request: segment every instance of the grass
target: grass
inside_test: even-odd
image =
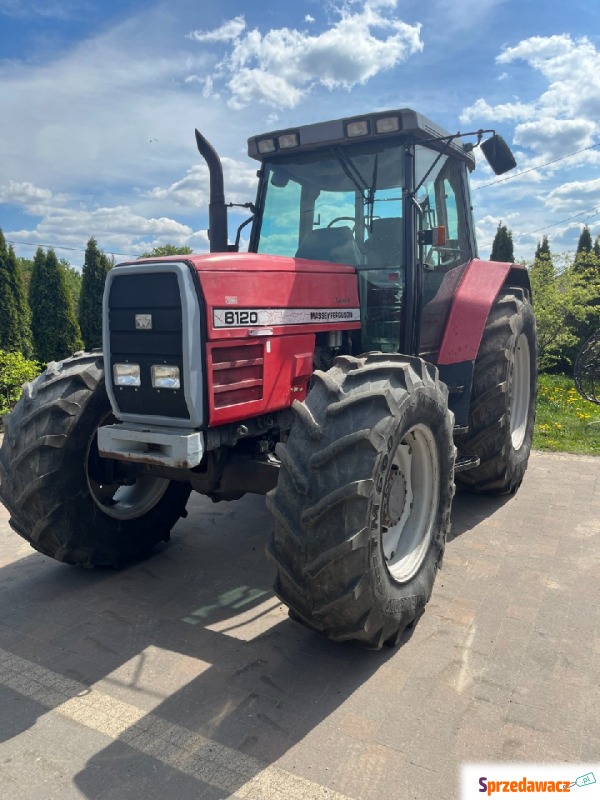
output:
[[[557,452],[567,452],[600,456],[600,407],[585,400],[577,393],[572,379],[563,375],[552,375],[540,374],[539,383],[536,422],[534,432],[533,448]]]

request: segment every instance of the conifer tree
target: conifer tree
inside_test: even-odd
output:
[[[14,299],[20,326],[20,343],[19,350],[26,359],[30,359],[33,354],[33,347],[31,329],[31,314],[24,283],[23,278],[14,249],[11,244],[8,250],[7,262],[9,277],[12,283]]]
[[[4,236],[0,229],[0,349],[14,352],[19,350],[20,339],[18,315],[8,270],[8,252]]]
[[[542,241],[538,243],[535,254],[535,258],[536,260],[542,256],[552,257],[551,255],[548,238],[545,234]]]
[[[11,352],[21,352],[26,358],[31,356],[31,341],[29,309],[26,300],[22,278],[12,246],[7,249],[4,235],[0,229],[0,349]]]
[[[598,271],[598,261],[595,255],[595,251],[589,227],[585,225],[581,232],[578,243],[573,268],[577,273],[585,273],[591,270]]]
[[[106,276],[112,265],[103,251],[98,248],[96,240],[92,237],[88,242],[86,250],[82,276],[81,291],[79,301],[78,318],[85,349],[89,350],[102,347],[102,300]]]
[[[493,245],[490,260],[502,262],[514,262],[514,249],[512,237],[512,232],[508,230],[507,226],[499,222]]]
[[[37,358],[43,363],[64,358],[82,347],[79,329],[70,298],[66,287],[64,275],[53,250],[49,250],[46,256],[42,249],[38,248],[34,260],[29,290],[29,302],[32,314],[32,330],[34,347]]]
[[[594,245],[594,254],[596,258],[600,259],[600,233],[596,238]]]
[[[576,251],[577,255],[584,253],[589,253],[593,250],[592,240],[589,228],[586,224],[583,229],[580,235]]]

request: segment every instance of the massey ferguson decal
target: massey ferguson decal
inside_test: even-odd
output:
[[[271,327],[275,326],[330,322],[339,323],[347,323],[360,321],[360,308],[336,309],[298,309],[281,308],[277,309],[213,309],[213,328],[232,328],[253,326],[260,326]]]

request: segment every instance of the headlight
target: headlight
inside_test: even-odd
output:
[[[289,133],[287,134],[283,134],[278,137],[279,149],[286,149],[296,147],[299,145],[298,133]]]
[[[270,138],[257,141],[257,149],[260,154],[266,154],[270,153],[275,152],[276,148],[274,139]]]
[[[115,385],[120,386],[133,386],[138,387],[141,385],[140,374],[140,366],[137,364],[131,364],[115,363],[113,366],[113,377]]]
[[[369,120],[361,120],[359,121],[354,121],[346,123],[346,136],[351,138],[363,136],[368,135],[370,132]]]
[[[400,119],[396,116],[391,117],[383,117],[376,120],[375,125],[377,133],[381,134],[384,133],[395,132],[400,130]]]
[[[151,376],[152,386],[155,388],[179,389],[181,385],[179,367],[168,365],[153,365],[151,368]]]

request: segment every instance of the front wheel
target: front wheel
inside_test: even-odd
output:
[[[281,465],[278,487],[267,497],[276,525],[267,552],[277,568],[275,592],[289,607],[293,616],[337,641],[352,640],[377,650],[385,643],[396,644],[406,627],[415,622],[429,599],[444,550],[454,489],[453,472],[455,453],[452,437],[453,418],[447,407],[447,389],[439,381],[436,368],[419,359],[371,353],[359,358],[341,357],[327,373],[315,372],[315,383],[305,402],[294,404],[295,421],[286,445],[277,447]]]
[[[24,388],[23,396],[5,422],[5,434],[0,456],[0,496],[10,513],[10,525],[37,550],[60,561],[86,566],[122,566],[149,552],[159,541],[168,539],[171,528],[184,513],[191,489],[189,485],[133,472],[130,465],[98,457],[97,428],[112,421],[109,401],[105,390],[101,356],[87,353],[48,366],[47,370]]]

